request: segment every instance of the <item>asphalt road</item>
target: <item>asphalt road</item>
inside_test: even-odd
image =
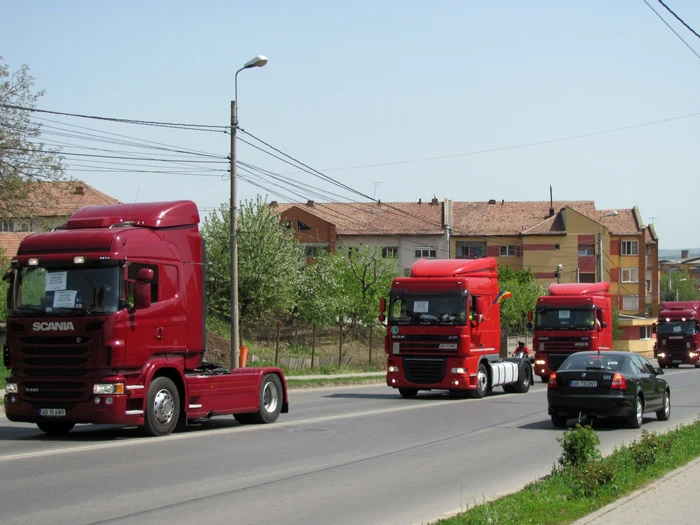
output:
[[[546,410],[545,385],[538,383],[526,394],[502,394],[500,390],[482,400],[455,399],[427,392],[407,401],[386,386],[353,386],[291,392],[290,412],[270,426],[240,426],[231,418],[221,418],[164,438],[141,438],[134,429],[83,426],[61,439],[45,437],[32,426],[10,423],[0,415],[0,521],[4,524],[175,524],[179,523],[236,524],[358,524],[407,525],[431,522],[475,502],[514,490],[550,471],[561,451],[556,439],[563,431],[552,429]],[[672,391],[672,420],[658,423],[653,415],[647,417],[643,430],[658,431],[695,420],[700,410],[700,370],[685,368],[666,372]],[[617,444],[637,438],[642,432],[596,422],[604,453]]]

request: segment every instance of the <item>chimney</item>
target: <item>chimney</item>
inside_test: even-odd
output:
[[[549,217],[550,217],[554,216],[555,212],[553,205],[552,187],[550,184],[550,200]]]
[[[496,204],[496,200],[494,199],[490,199],[488,202],[489,205],[494,205]]]
[[[310,206],[314,206],[314,201],[312,200],[308,200],[306,204],[306,205],[312,207]]]
[[[689,250],[681,250],[681,260],[689,258]]]
[[[420,198],[419,197],[418,204],[421,204],[422,203],[422,199]]]
[[[75,187],[74,194],[79,195],[83,195],[85,194],[84,190],[84,186],[80,185],[78,185]]]
[[[502,205],[504,205],[504,201],[505,202],[503,198],[501,204]]]
[[[278,201],[274,200],[270,202],[270,207],[277,207],[278,203]]]
[[[433,197],[431,201],[431,205],[437,205],[438,203],[438,199],[435,197]]]

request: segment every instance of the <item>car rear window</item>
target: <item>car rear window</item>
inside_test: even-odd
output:
[[[607,356],[604,354],[576,354],[568,357],[559,369],[564,370],[583,370],[592,368],[595,369],[604,369],[614,371],[620,371],[624,363],[627,359],[621,356]]]

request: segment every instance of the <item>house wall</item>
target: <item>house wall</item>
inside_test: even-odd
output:
[[[280,215],[282,224],[288,223],[295,232],[296,238],[302,243],[309,243],[313,244],[322,243],[328,243],[330,251],[334,251],[336,246],[336,230],[335,225],[312,214],[301,208],[295,206],[283,211]],[[309,227],[309,229],[300,229],[300,222]]]
[[[422,257],[415,256],[415,251],[419,249],[434,250],[436,259],[448,259],[448,247],[446,239],[444,235],[404,236],[377,236],[344,235],[337,238],[337,248],[354,246],[358,247],[367,246],[373,246],[379,248],[398,248],[398,256],[397,263],[399,268],[403,270],[410,269],[411,265]]]
[[[622,235],[613,237],[610,246],[610,256],[611,266],[610,271],[611,293],[613,303],[617,305],[621,313],[631,315],[644,315],[646,311],[646,285],[645,281],[646,269],[644,235]],[[639,254],[634,255],[622,255],[622,242],[637,241]],[[630,270],[637,269],[637,282],[623,282],[624,270]],[[638,308],[625,307],[625,296],[638,296]]]

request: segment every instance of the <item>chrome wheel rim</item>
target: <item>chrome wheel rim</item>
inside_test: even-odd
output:
[[[274,412],[276,409],[279,402],[279,395],[278,391],[273,382],[270,381],[265,384],[263,391],[263,404],[267,412]]]
[[[155,394],[153,405],[153,413],[157,422],[160,424],[167,424],[174,418],[175,406],[174,400],[170,392],[166,389],[162,389]]]
[[[664,412],[667,419],[670,415],[671,408],[670,403],[670,396],[667,395],[669,394],[665,394],[664,397]]]
[[[477,379],[478,389],[481,391],[486,390],[488,383],[488,379],[486,374],[482,368],[480,368],[477,375]]]
[[[636,415],[637,421],[640,425],[643,421],[643,406],[642,402],[640,398],[637,398],[636,409]]]

